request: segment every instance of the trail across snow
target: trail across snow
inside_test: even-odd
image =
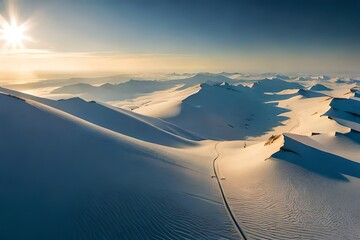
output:
[[[236,227],[242,239],[247,240],[247,238],[245,234],[241,228],[232,212],[230,207],[227,201],[226,196],[222,187],[221,182],[222,179],[219,179],[219,167],[217,163],[217,159],[218,161],[221,157],[221,153],[218,147],[221,142],[217,142],[214,147],[215,150],[217,154],[218,155],[214,158],[213,163],[214,174],[217,182],[219,186],[220,192],[225,206],[231,218],[231,219]]]
[[[208,73],[179,82],[181,86],[172,81],[170,90],[164,86],[169,83],[152,81],[151,86],[135,80],[119,85],[103,84],[93,96],[107,96],[103,89],[114,93],[108,102],[91,101],[75,98],[56,101],[0,88],[0,240],[29,239],[208,239],[360,239],[360,209],[358,205],[360,180],[360,123],[359,100],[353,81],[337,84],[337,79],[310,77],[299,79],[278,75],[276,79],[250,80],[234,86],[227,83],[208,82]],[[135,89],[127,95],[142,96],[124,101],[124,96],[116,97],[127,85]],[[216,80],[232,83],[231,79],[216,76]]]
[[[0,204],[0,240],[34,239],[38,240],[59,239],[220,239],[238,239],[238,234],[221,201],[221,197],[217,188],[209,178],[212,173],[211,158],[206,154],[212,146],[200,146],[200,150],[192,148],[181,149],[143,141],[84,120],[90,116],[84,114],[83,119],[36,100],[0,93],[0,187],[1,191]],[[135,120],[127,118],[130,123],[124,123],[125,127]],[[165,139],[164,135],[156,134],[157,138]],[[77,109],[84,109],[82,103]]]

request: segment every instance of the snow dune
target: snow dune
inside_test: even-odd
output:
[[[301,89],[297,92],[301,95],[308,98],[314,98],[327,96],[323,93],[321,93],[311,90],[310,90]]]
[[[318,76],[318,80],[321,80],[326,81],[331,80],[331,77],[326,75],[320,75],[322,76]]]
[[[0,88],[0,213],[0,239],[240,239],[234,221],[240,226],[247,239],[359,239],[360,159],[360,107],[356,83],[340,82],[326,76],[276,76],[269,73],[255,76],[225,72],[218,74],[201,73],[193,76],[173,74],[172,78],[185,77],[165,83],[158,81],[129,81],[122,84],[104,84],[99,87],[80,85],[63,88],[64,92],[85,96],[96,101],[87,101],[77,97],[57,101]],[[229,206],[224,207],[223,193]],[[275,78],[259,80],[258,76]],[[214,168],[219,179],[214,178]]]
[[[116,84],[112,84],[108,83],[98,86],[93,86],[89,84],[80,83],[74,85],[70,85],[58,88],[52,91],[53,94],[75,94],[84,98],[89,99],[95,99],[105,101],[122,100],[139,96],[143,94],[149,93],[160,90],[163,90],[174,86],[173,82],[165,81],[136,80],[130,80],[123,83]]]
[[[172,88],[178,85],[180,89],[184,89],[206,82],[209,84],[214,84],[224,82],[233,83],[237,81],[221,75],[201,73],[191,77],[183,79],[165,81],[149,80],[129,80],[129,81],[117,84],[112,84],[108,83],[98,86],[93,86],[89,84],[81,83],[65,86],[55,89],[50,93],[55,94],[72,94],[90,100],[113,101],[117,101],[136,98],[142,95],[151,93],[156,91],[160,91]]]
[[[284,122],[284,126],[279,126],[274,129],[272,137],[267,141],[248,141],[245,146],[244,141],[224,142],[218,145],[222,156],[219,160],[219,168],[224,179],[223,184],[224,190],[233,213],[248,239],[359,239],[360,234],[359,230],[360,220],[358,216],[360,209],[357,201],[360,197],[358,189],[360,185],[360,134],[353,125],[359,122],[356,112],[357,106],[356,98],[346,99],[333,99],[323,95],[315,95],[316,91],[300,89],[294,96],[290,90],[285,90],[274,95],[274,99],[278,97],[279,106],[292,110],[283,115],[290,119]],[[330,94],[343,95],[346,89],[334,85],[336,92]],[[330,114],[336,112],[338,118],[345,115],[346,125]],[[286,133],[282,137],[283,132],[292,132],[297,134]],[[288,99],[280,98],[289,95]],[[332,116],[329,120],[326,115]]]
[[[305,136],[290,134],[285,134],[284,145],[279,152],[283,142],[281,138],[276,139],[274,143],[266,146],[261,142],[242,149],[242,143],[231,145],[223,142],[221,149],[223,156],[220,162],[220,167],[222,174],[226,179],[223,183],[228,200],[238,222],[249,239],[358,239],[360,219],[358,218],[359,208],[358,201],[360,194],[357,190],[360,186],[360,158],[359,145],[360,135],[356,132],[351,132],[347,134]]]
[[[211,157],[190,148],[184,151],[138,140],[89,122],[37,101],[0,93],[0,153],[1,196],[0,239],[112,239],[116,238],[137,239],[218,239],[224,237],[237,240],[238,236],[228,217],[215,184],[210,177],[212,173]]]
[[[356,97],[348,99],[346,99],[336,98],[332,100],[330,104],[331,108],[328,112],[324,114],[324,115],[328,116],[333,119],[340,124],[350,128],[359,132],[360,132],[360,99]]]
[[[47,105],[68,113],[97,125],[125,135],[146,141],[163,145],[172,146],[189,146],[197,144],[190,140],[200,140],[201,138],[197,136],[159,119],[143,116],[126,110],[97,103],[93,101],[87,102],[79,98],[75,98],[56,101],[37,97],[2,88],[0,88],[1,91],[21,97],[25,99],[30,99]]]
[[[310,90],[317,91],[330,91],[331,89],[322,84],[316,84],[312,86],[308,89]]]
[[[275,78],[273,79],[267,79],[259,81],[258,82],[254,84],[253,89],[261,92],[278,92],[289,89],[300,89],[304,88],[302,85],[296,82],[290,82]]]
[[[300,77],[298,77],[297,80],[300,81],[312,81],[313,79],[313,78],[309,76],[304,76],[306,77],[302,76]]]
[[[334,99],[333,99],[330,105],[332,108],[338,110],[347,112],[354,115],[360,116],[360,99],[356,98],[344,99],[336,98]]]
[[[226,85],[219,85],[211,86],[207,84],[202,84],[200,91],[184,99],[179,107],[179,112],[172,116],[160,117],[166,121],[174,124],[182,128],[195,133],[208,139],[215,139],[232,140],[245,138],[247,136],[260,136],[269,131],[276,126],[280,125],[286,118],[279,115],[287,111],[278,107],[273,103],[265,103],[252,91],[238,91],[233,89],[229,89]]]
[[[168,90],[155,92],[154,93],[130,100],[121,102],[109,102],[109,104],[123,108],[131,110],[142,115],[150,116],[158,118],[162,118],[175,115],[179,113],[180,109],[181,102],[186,98],[198,92],[200,89],[199,85],[180,90],[176,87]]]
[[[348,180],[347,176],[360,178],[360,149],[358,145],[360,138],[360,134],[353,132],[345,134],[337,134],[334,136],[318,135],[310,137],[306,136],[286,134],[284,138],[285,143],[281,151],[273,157],[281,157],[284,155],[292,156],[283,160],[285,160],[302,167],[311,171],[327,177],[343,180]]]
[[[235,140],[247,138],[268,138],[273,132],[279,133],[293,129],[301,123],[301,128],[297,128],[299,133],[317,131],[321,132],[340,130],[333,122],[325,117],[319,118],[320,114],[324,113],[329,109],[330,97],[322,93],[295,87],[303,86],[298,84],[290,84],[286,81],[275,79],[275,80],[266,80],[261,88],[257,87],[252,88],[239,85],[220,84],[214,85],[204,84],[179,91],[175,90],[159,92],[133,100],[123,105],[130,106],[138,113],[163,119],[199,135],[205,138]],[[287,86],[291,89],[280,90],[285,88],[281,85]],[[278,87],[270,85],[273,81]],[[333,90],[325,93],[332,94]],[[337,94],[342,95],[344,90]]]

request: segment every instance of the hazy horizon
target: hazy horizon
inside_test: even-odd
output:
[[[78,1],[0,0],[1,25],[14,21],[24,29],[24,37],[16,45],[7,43],[5,38],[1,37],[2,47],[0,58],[0,72],[15,75],[31,76],[41,72],[79,75],[91,73],[98,75],[126,74],[133,73],[184,72],[278,72],[282,73],[297,72],[315,72],[354,73],[359,71],[360,55],[358,39],[360,35],[360,16],[356,13],[360,2],[350,0],[342,2],[321,0],[313,1],[252,1],[245,0],[241,1],[172,1],[156,0],[151,3],[142,0],[132,1]],[[22,82],[16,77],[12,80]]]

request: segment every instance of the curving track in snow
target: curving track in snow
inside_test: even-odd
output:
[[[221,155],[219,150],[218,149],[218,145],[222,142],[217,142],[214,147],[215,150],[217,154],[213,161],[213,166],[214,174],[220,190],[223,201],[229,215],[240,235],[242,240],[247,240],[247,238],[237,221],[231,210],[226,198],[223,188],[221,184],[221,179],[219,179],[219,174],[217,162]]]

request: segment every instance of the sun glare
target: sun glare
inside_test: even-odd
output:
[[[9,42],[15,44],[20,44],[22,41],[24,37],[24,31],[21,27],[14,25],[8,25],[10,26],[6,26],[4,30],[4,38]]]
[[[6,21],[5,21],[1,24],[0,35],[0,39],[4,41],[5,41],[5,48],[9,48],[13,49],[24,48],[24,41],[30,39],[26,34],[27,29],[24,24],[20,25],[19,26],[15,20],[10,23]]]

